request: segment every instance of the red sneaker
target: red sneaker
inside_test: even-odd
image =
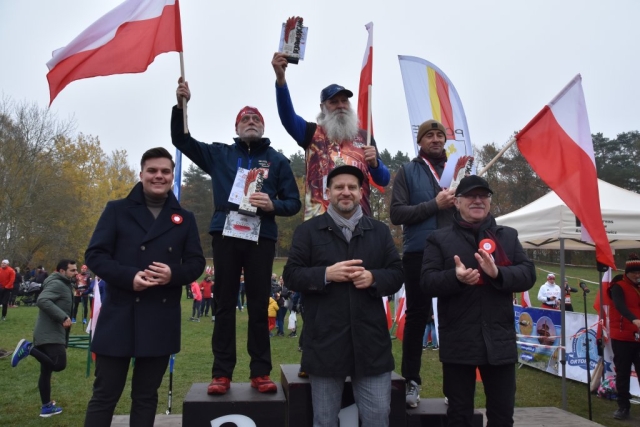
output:
[[[212,380],[207,389],[207,394],[212,395],[223,395],[229,390],[230,386],[230,379],[226,377],[216,377],[212,379]]]
[[[274,393],[277,391],[277,387],[275,383],[271,381],[268,375],[263,376],[251,378],[251,387],[256,388],[259,392],[264,393]]]

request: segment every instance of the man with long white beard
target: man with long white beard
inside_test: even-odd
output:
[[[291,99],[285,77],[287,64],[286,56],[281,53],[274,53],[272,63],[276,76],[276,94],[279,116],[285,129],[305,152],[306,157],[305,220],[323,214],[327,209],[329,202],[327,195],[327,174],[336,167],[343,165],[350,165],[359,168],[365,176],[362,187],[363,193],[360,203],[365,215],[370,216],[371,212],[369,203],[370,179],[377,185],[383,187],[389,183],[390,173],[379,157],[373,137],[371,139],[371,145],[367,145],[366,131],[360,129],[355,111],[352,109],[349,99],[353,96],[352,92],[337,84],[332,84],[323,89],[320,96],[320,112],[317,117],[317,123],[308,122],[296,114]]]

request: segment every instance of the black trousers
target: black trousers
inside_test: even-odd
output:
[[[637,373],[640,373],[640,342],[623,341],[612,339],[611,342],[614,355],[613,359],[616,371],[616,377],[617,401],[620,408],[630,409],[630,383],[631,365],[633,364]]]
[[[275,251],[275,241],[261,238],[258,243],[242,239],[224,237],[219,233],[215,233],[212,240],[215,274],[215,285],[213,289],[216,310],[215,314],[216,318],[212,339],[212,349],[214,357],[212,377],[227,377],[231,379],[236,363],[236,310],[242,269],[244,268],[245,290],[247,299],[248,321],[247,351],[250,357],[250,377],[269,375],[272,369],[268,323],[268,305],[271,288],[271,276]]]
[[[100,355],[96,355],[96,366],[92,397],[88,405],[84,427],[110,427],[114,411],[126,383],[128,371],[132,359],[127,357],[112,357]],[[145,358],[135,358],[134,362],[131,394],[130,425],[138,427],[153,427],[158,404],[158,391],[167,368],[170,355]]]
[[[78,309],[81,302],[83,306],[83,319],[87,319],[88,311],[87,302],[88,304],[88,296],[74,296],[73,301],[73,311],[72,318],[76,319],[77,317]]]
[[[516,382],[515,373],[515,364],[499,365],[468,365],[443,363],[443,391],[448,400],[447,418],[449,427],[472,427],[473,423],[474,400],[476,381],[476,367],[480,370],[486,398],[486,405],[487,427],[495,427],[514,426],[513,416],[515,401]]]
[[[205,298],[203,297],[200,308],[200,316],[202,317],[203,315],[208,316],[208,315],[210,308],[213,316],[215,313],[215,306],[211,303],[213,302],[213,298]]]
[[[432,299],[425,296],[420,287],[420,276],[422,265],[423,252],[418,253],[405,253],[402,260],[403,264],[406,296],[405,302],[406,306],[402,360],[401,372],[407,382],[411,380],[421,385],[420,371],[422,352],[422,342],[426,325],[429,319],[429,305],[432,304]]]
[[[41,370],[38,385],[41,401],[43,405],[48,404],[51,400],[51,380],[52,372],[59,372],[65,369],[67,362],[65,345],[59,344],[43,344],[45,345],[34,346],[30,353],[41,365]]]
[[[0,304],[2,304],[2,317],[6,317],[10,298],[12,293],[12,289],[10,289],[0,288]]]

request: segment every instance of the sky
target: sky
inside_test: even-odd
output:
[[[301,1],[261,0],[227,1],[184,0],[180,1],[186,78],[193,94],[189,107],[189,125],[192,136],[201,141],[231,143],[235,133],[234,125],[237,112],[247,104],[258,107],[265,119],[265,136],[270,138],[273,147],[289,155],[301,150],[280,124],[275,101],[275,76],[270,61],[278,45],[281,25],[289,16],[301,16],[309,29],[305,60],[287,69],[287,79],[296,112],[308,121],[314,121],[319,109],[320,89],[335,82],[355,92],[353,103],[355,109],[361,65],[367,40],[366,23],[374,22],[372,114],[378,149],[415,154],[397,55],[417,56],[435,64],[449,77],[460,95],[467,118],[471,142],[477,147],[494,141],[500,148],[515,131],[525,126],[576,74],[581,73],[592,133],[599,132],[613,139],[617,134],[640,129],[640,85],[637,80],[640,69],[638,50],[640,1],[550,0],[523,1],[503,0],[433,1],[429,0],[361,1]],[[50,108],[60,120],[74,120],[76,131],[99,137],[103,150],[127,149],[132,166],[149,147],[164,146],[172,152],[169,123],[180,69],[178,52],[159,55],[144,73],[99,77],[72,82],[56,98]],[[118,0],[0,0],[0,98],[47,107],[49,100],[46,64],[53,50],[65,46],[93,22],[122,2]]]

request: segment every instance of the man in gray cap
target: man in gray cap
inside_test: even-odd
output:
[[[430,318],[429,314],[432,300],[424,295],[420,287],[420,275],[426,238],[435,230],[451,223],[454,211],[454,195],[453,190],[442,189],[439,182],[447,160],[447,156],[444,147],[446,140],[446,128],[436,120],[427,120],[418,128],[417,143],[420,148],[418,156],[401,167],[396,176],[393,187],[390,211],[390,217],[393,224],[403,226],[403,264],[406,299],[406,308],[401,372],[406,381],[406,403],[408,408],[414,408],[418,406],[421,383],[420,371],[422,354],[422,338]]]
[[[304,220],[323,214],[328,209],[329,201],[326,197],[327,175],[333,168],[342,165],[351,165],[360,169],[364,176],[361,204],[364,214],[370,217],[371,213],[369,202],[370,180],[382,188],[390,182],[390,173],[379,157],[373,137],[371,139],[371,145],[367,145],[367,133],[359,127],[358,118],[349,101],[353,94],[350,90],[336,84],[332,84],[323,89],[320,96],[320,107],[321,111],[317,117],[317,123],[307,122],[295,113],[284,74],[288,64],[285,54],[275,53],[271,62],[276,75],[276,96],[280,120],[287,131],[306,153],[305,211]]]

